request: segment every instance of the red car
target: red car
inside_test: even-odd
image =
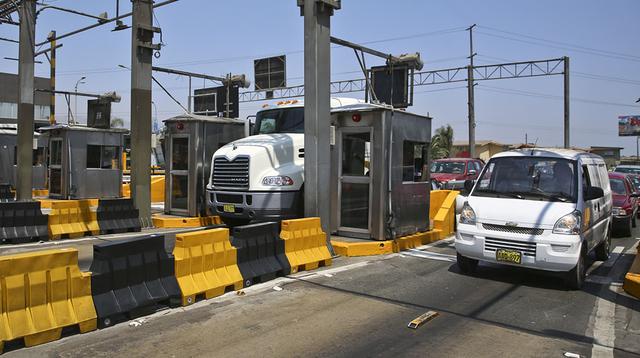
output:
[[[624,236],[631,236],[632,227],[636,227],[636,220],[638,212],[638,193],[629,176],[626,174],[615,172],[610,172],[609,177],[612,194],[613,204],[613,230],[618,232]]]
[[[485,163],[478,159],[464,158],[448,158],[446,159],[438,159],[433,161],[431,165],[430,172],[431,179],[441,182],[475,180],[479,174]]]

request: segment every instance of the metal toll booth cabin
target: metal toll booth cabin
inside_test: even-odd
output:
[[[16,188],[17,178],[17,124],[0,124],[0,184],[10,184],[12,188]],[[46,171],[47,167],[46,158],[47,136],[34,131],[33,154],[33,167],[32,171],[33,183],[33,189],[46,189]]]
[[[393,239],[429,229],[429,208],[430,194],[429,173],[429,150],[431,139],[431,118],[380,105],[368,104],[358,104],[333,110],[331,121],[335,131],[332,142],[331,177],[332,232],[341,236],[379,240]]]
[[[210,179],[212,157],[216,150],[228,143],[244,137],[248,134],[247,121],[235,119],[188,114],[184,114],[165,120],[165,174],[165,201],[164,212],[167,214],[196,217],[209,215],[206,198],[206,185]]]
[[[40,129],[49,134],[48,176],[49,198],[59,199],[117,198],[122,197],[122,153],[124,145],[124,135],[129,131],[124,129],[106,129],[81,126],[56,125]]]

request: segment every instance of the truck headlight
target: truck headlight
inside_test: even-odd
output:
[[[571,235],[580,234],[582,217],[581,213],[579,211],[575,211],[560,218],[555,224],[552,232],[555,234],[566,234]]]
[[[465,202],[461,211],[460,220],[459,218],[459,223],[464,224],[475,225],[476,223],[476,216],[474,211],[469,205],[467,202]]]
[[[615,216],[625,216],[627,215],[627,211],[626,210],[619,207],[614,207],[612,210],[612,214]]]
[[[294,184],[294,180],[287,176],[267,176],[262,179],[262,185],[267,186],[290,186]]]

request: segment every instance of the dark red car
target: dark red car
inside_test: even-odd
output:
[[[626,174],[614,172],[610,172],[609,177],[612,194],[613,204],[613,230],[618,232],[624,236],[630,236],[632,227],[636,227],[636,220],[638,212],[638,194],[630,177]]]
[[[464,158],[447,158],[445,159],[438,159],[433,161],[431,165],[430,172],[431,179],[441,182],[475,180],[479,174],[485,163],[478,159]]]

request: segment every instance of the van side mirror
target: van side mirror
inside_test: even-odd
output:
[[[477,173],[478,172],[474,169],[469,169],[468,171],[468,175],[476,175]]]
[[[590,186],[592,187],[588,187],[585,191],[585,196],[584,200],[587,201],[601,198],[604,196],[604,192],[602,188],[598,187]]]
[[[466,193],[470,193],[473,188],[473,187],[475,184],[475,180],[465,180],[464,185],[464,189]]]

